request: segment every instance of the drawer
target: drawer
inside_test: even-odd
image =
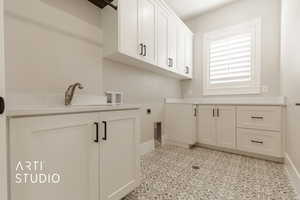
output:
[[[282,145],[281,134],[278,132],[265,131],[259,130],[255,130],[238,128],[237,133],[237,147],[239,150],[254,153],[271,156],[278,157],[282,157]]]
[[[246,128],[277,131],[281,131],[281,107],[269,106],[240,106],[238,107],[237,108],[237,126],[240,128]]]

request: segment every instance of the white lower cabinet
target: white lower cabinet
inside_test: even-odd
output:
[[[139,138],[139,120],[135,112],[131,113],[120,111],[116,112],[105,113],[101,114],[102,132],[102,139],[100,143],[100,192],[101,200],[119,200],[136,188],[139,185],[140,175],[139,149],[138,150]]]
[[[283,119],[282,108],[278,106],[237,106],[237,145],[239,150],[271,156],[279,158],[283,157],[284,141],[283,132],[284,123]]]
[[[198,143],[200,143],[210,145],[216,145],[217,143],[216,124],[216,120],[214,110],[214,106],[209,106],[203,105],[205,106],[200,105],[202,106],[198,106],[198,120],[197,118],[198,124]]]
[[[135,188],[139,183],[139,157],[137,148],[139,143],[139,119],[136,111],[113,111],[105,113],[89,113],[16,118],[9,119],[10,163],[11,174],[10,181],[11,185],[10,188],[11,200],[64,200],[68,199],[77,200],[106,200],[110,199],[119,200]],[[104,135],[104,120],[106,123],[106,141]]]
[[[278,132],[267,131],[259,130],[246,129],[238,128],[238,133],[237,137],[238,141],[238,149],[244,151],[254,153],[262,154],[276,157],[280,157],[282,156],[281,147],[281,134]]]
[[[217,142],[218,146],[233,149],[237,148],[236,147],[236,110],[235,106],[219,106],[216,111],[217,117],[217,121],[216,119],[217,125]]]
[[[229,148],[233,149],[236,148],[236,121],[235,106],[201,106],[201,104],[198,108],[198,142],[203,144],[212,145]]]
[[[165,116],[164,121],[165,125],[164,127],[164,131],[167,136],[167,138],[168,142],[178,144],[182,146],[187,147],[196,143],[196,120],[197,110],[196,105],[186,104],[166,104],[165,107]]]
[[[228,150],[233,150],[238,153],[250,155],[263,156],[268,159],[277,160],[275,161],[282,160],[283,156],[284,142],[284,121],[283,108],[280,106],[255,106],[219,105],[197,105],[197,114],[195,118],[191,115],[194,105],[190,104],[182,104],[166,104],[165,125],[165,131],[168,135],[168,139],[175,142],[175,144],[192,144],[197,143],[203,146],[219,147],[217,149]],[[195,134],[196,136],[196,143],[195,140]]]

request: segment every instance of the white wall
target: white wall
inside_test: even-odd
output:
[[[165,97],[174,97],[176,98],[181,97],[181,92],[180,83],[177,79],[169,78],[134,67],[125,65],[105,59],[103,65],[103,72],[104,90],[113,90],[120,91],[124,92],[124,99],[125,103],[142,104],[141,114],[142,120],[141,119],[142,142],[145,142],[149,140],[153,139],[154,131],[154,122],[163,121],[163,104]],[[151,115],[148,115],[146,111],[149,107],[152,111]]]
[[[5,31],[6,69],[6,85],[10,104],[19,104],[37,103],[30,98],[15,98],[15,95],[33,96],[37,99],[49,98],[53,95],[58,95],[61,101],[65,90],[67,86],[75,82],[80,82],[85,86],[85,90],[81,93],[98,94],[102,93],[101,47],[101,31],[100,26],[97,20],[100,16],[100,11],[91,4],[86,1],[80,0],[29,0],[25,1],[13,0],[6,0],[5,5]],[[51,101],[46,99],[44,103],[48,103]],[[22,99],[21,103],[18,99]]]
[[[6,63],[7,90],[10,105],[47,104],[62,104],[65,90],[68,85],[78,81],[84,85],[85,89],[77,92],[91,94],[102,94],[107,90],[122,90],[125,95],[125,103],[137,103],[142,105],[142,142],[153,139],[154,121],[162,121],[163,97],[181,97],[181,90],[179,81],[118,63],[102,60],[102,34],[100,21],[101,15],[100,10],[86,0],[6,0],[5,11],[5,29]],[[146,108],[152,108],[152,115],[146,115]]]
[[[294,164],[298,171],[299,174],[300,170],[300,106],[295,106],[295,103],[300,103],[300,58],[299,54],[300,50],[300,28],[299,24],[300,14],[300,0],[283,0],[282,3],[282,18],[283,16],[282,25],[282,65],[281,69],[282,75],[282,91],[283,95],[287,97],[288,106],[287,107],[287,147],[286,151],[291,160]],[[298,187],[300,192],[300,177],[298,173]]]
[[[230,26],[239,24],[260,17],[262,20],[262,85],[267,86],[269,91],[258,96],[276,96],[280,95],[280,0],[242,0],[205,14],[190,20],[186,21],[186,23],[194,33],[198,33],[199,37],[196,37],[195,54],[195,60],[194,81],[184,81],[182,84],[182,92],[185,97],[201,97],[202,95],[202,35],[207,32],[224,28]]]

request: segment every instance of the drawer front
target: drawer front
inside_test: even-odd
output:
[[[239,128],[249,128],[265,130],[280,131],[281,129],[281,107],[277,107],[271,106],[272,107],[254,106],[239,106],[237,109],[237,124]]]
[[[239,150],[254,153],[265,155],[278,157],[282,157],[282,146],[281,135],[279,132],[263,131],[258,130],[244,129],[238,128],[237,139],[237,147]]]

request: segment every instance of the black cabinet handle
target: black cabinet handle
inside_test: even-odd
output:
[[[186,66],[186,74],[189,74],[189,68],[190,67]]]
[[[215,108],[213,108],[213,117],[215,117]]]
[[[252,119],[264,119],[264,117],[261,117],[251,116]]]
[[[297,103],[294,105],[299,106],[300,106],[300,103]]]
[[[219,107],[218,109],[217,107],[217,117],[220,117]]]
[[[144,52],[143,56],[147,56],[147,47],[148,46],[144,45]]]
[[[194,108],[194,115],[196,118],[197,114],[197,108]]]
[[[144,52],[144,46],[142,42],[140,45],[140,55],[143,56]]]
[[[168,58],[168,67],[170,67],[171,69],[172,65],[171,62],[171,58]]]
[[[251,140],[252,143],[263,144],[263,141]]]
[[[0,114],[3,114],[5,110],[5,102],[3,97],[0,97]]]
[[[107,122],[106,121],[102,121],[102,122],[104,125],[104,137],[101,139],[105,141],[107,140]]]
[[[93,141],[96,143],[100,142],[99,141],[99,123],[97,122],[93,123],[96,125],[96,139]]]

